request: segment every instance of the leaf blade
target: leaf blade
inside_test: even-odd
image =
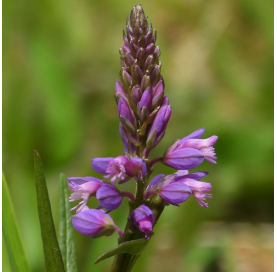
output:
[[[142,238],[143,239],[139,239],[131,241],[125,242],[110,250],[106,252],[96,259],[95,264],[96,264],[103,260],[118,254],[125,253],[131,254],[133,255],[137,255],[143,252],[144,249],[149,241],[148,239]]]
[[[61,253],[57,239],[56,234],[55,228],[53,220],[51,208],[47,187],[43,168],[41,159],[38,152],[34,150],[34,166],[35,180],[37,199],[37,205],[39,217],[41,231],[41,235],[43,243],[44,256],[46,271],[53,272],[65,272]]]
[[[60,175],[60,185],[59,183],[60,194],[60,244],[65,267],[65,270],[69,272],[77,272],[76,249],[74,233],[74,229],[72,223],[69,201],[68,184],[65,176],[62,172]]]
[[[2,212],[3,218],[2,224],[3,235],[10,265],[11,271],[15,272],[26,271],[30,271],[19,233],[10,196],[4,175],[2,175],[2,200],[4,204],[5,202],[5,207]]]

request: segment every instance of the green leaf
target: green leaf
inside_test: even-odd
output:
[[[61,253],[57,239],[52,214],[48,193],[44,172],[41,159],[38,152],[34,150],[34,165],[35,181],[37,197],[37,205],[40,223],[42,240],[43,242],[44,255],[46,271],[49,272],[65,272]]]
[[[10,265],[11,271],[15,272],[26,271],[30,271],[24,251],[18,230],[12,205],[7,185],[3,174],[2,176],[2,200],[4,205],[2,211],[2,228],[5,245],[7,253]]]
[[[149,241],[148,239],[143,238],[141,239],[125,242],[119,245],[113,249],[106,252],[99,257],[95,262],[95,264],[96,264],[103,260],[118,254],[125,253],[131,254],[133,255],[137,255],[143,252],[144,249]]]
[[[70,207],[69,202],[68,183],[64,174],[62,172],[60,175],[59,191],[60,199],[60,224],[59,241],[66,272],[77,272],[76,251],[75,239],[74,234],[74,229],[72,224]]]

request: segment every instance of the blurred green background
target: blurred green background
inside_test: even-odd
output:
[[[201,127],[206,127],[205,137],[218,134],[219,139],[215,146],[219,164],[213,165],[205,162],[196,169],[211,172],[204,180],[212,183],[213,199],[209,200],[209,209],[202,208],[192,197],[179,208],[172,206],[166,208],[155,228],[155,233],[149,246],[138,261],[134,271],[158,271],[162,272],[197,271],[213,272],[220,271],[273,271],[273,0],[175,0],[141,0],[142,7],[158,32],[157,44],[161,47],[162,72],[166,86],[165,90],[172,107],[172,114],[164,139],[152,153],[151,157],[162,154],[169,144]],[[118,130],[117,108],[114,98],[115,80],[119,78],[120,64],[118,50],[122,44],[122,30],[125,26],[125,20],[132,7],[138,3],[134,1],[66,0],[23,0],[13,1],[3,0],[3,168],[11,194],[24,247],[32,272],[44,271],[43,254],[37,210],[33,173],[33,149],[38,150],[44,163],[55,222],[58,229],[58,184],[59,174],[62,170],[67,176],[100,176],[90,168],[91,157],[118,156],[124,152]],[[94,266],[95,259],[104,252],[117,244],[117,235],[96,239],[83,236],[76,232],[79,271],[108,271],[112,258]],[[110,214],[122,229],[125,225],[128,211],[126,199],[120,208]],[[172,173],[173,169],[157,164],[154,174],[159,172]],[[134,183],[130,182],[121,187],[134,192]],[[97,202],[91,199],[89,207],[96,207]],[[8,271],[3,261],[4,271]]]

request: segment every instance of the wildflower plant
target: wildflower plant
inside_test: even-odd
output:
[[[157,32],[148,21],[141,6],[137,5],[131,11],[126,23],[126,28],[123,32],[124,45],[119,49],[121,66],[120,80],[116,80],[115,89],[115,99],[118,107],[119,129],[123,144],[124,153],[116,157],[98,158],[92,158],[91,166],[94,171],[103,175],[101,179],[89,176],[83,177],[66,177],[62,173],[60,177],[60,223],[59,234],[57,239],[45,177],[41,160],[38,152],[34,150],[34,166],[37,203],[43,246],[46,272],[77,272],[76,253],[74,238],[74,229],[84,235],[96,238],[118,234],[118,246],[108,251],[99,257],[95,264],[109,257],[115,256],[110,272],[130,272],[139,257],[147,245],[154,233],[154,229],[165,207],[169,205],[180,206],[192,195],[201,206],[207,208],[206,199],[212,197],[209,192],[212,184],[201,181],[208,173],[204,171],[190,172],[205,160],[216,165],[216,158],[213,146],[217,140],[218,136],[212,136],[206,139],[201,139],[205,129],[201,128],[187,136],[175,141],[165,150],[164,154],[156,158],[150,159],[151,152],[160,142],[164,137],[171,114],[171,108],[168,97],[164,93],[165,86],[161,71],[160,48],[156,44]],[[3,233],[12,271],[30,271],[27,263],[14,217],[6,181],[3,176],[3,198],[6,206],[3,212]],[[129,213],[126,217],[126,225],[123,232],[116,224],[109,213],[119,208],[124,197],[129,198]],[[168,175],[161,173],[150,179],[156,163],[161,163],[173,169],[172,174]],[[134,183],[136,188],[134,193],[121,190],[122,184],[127,182]],[[98,207],[88,207],[88,202],[91,197],[95,197],[99,203]],[[74,207],[70,207],[70,202],[77,202]],[[68,188],[73,192],[69,197]]]
[[[202,128],[179,140],[177,140],[170,145],[162,156],[153,159],[149,158],[152,149],[156,147],[164,137],[171,114],[171,108],[168,97],[164,94],[165,84],[161,72],[162,63],[159,58],[161,54],[160,48],[156,44],[157,32],[148,21],[141,6],[137,5],[133,8],[126,22],[126,28],[123,32],[124,45],[119,49],[121,66],[120,75],[120,80],[116,80],[115,89],[115,99],[118,107],[119,129],[124,148],[124,153],[115,158],[93,158],[90,163],[93,170],[103,175],[103,179],[99,180],[93,177],[76,178],[68,177],[69,187],[73,192],[68,201],[83,199],[73,210],[77,209],[77,214],[72,216],[72,222],[75,229],[84,235],[92,236],[93,238],[110,235],[115,231],[119,234],[118,247],[102,255],[96,262],[116,254],[111,271],[131,271],[132,267],[153,234],[153,229],[164,209],[169,204],[178,206],[184,202],[192,195],[202,207],[207,207],[206,198],[211,198],[211,194],[205,192],[211,191],[211,183],[198,181],[207,175],[207,172],[187,172],[200,165],[205,160],[216,165],[216,158],[213,146],[217,140],[218,136],[212,136],[206,139],[200,139],[206,129]],[[117,227],[108,213],[120,207],[123,197],[129,197],[129,214],[124,233]],[[166,176],[162,174],[157,175],[149,182],[155,163],[161,163],[179,171]],[[133,182],[136,187],[134,196],[131,192],[120,192],[120,185],[126,182]],[[93,209],[86,206],[89,197],[96,197],[99,202],[99,206]]]

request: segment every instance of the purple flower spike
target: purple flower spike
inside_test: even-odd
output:
[[[114,231],[117,231],[121,239],[123,235],[121,230],[115,225],[111,217],[107,214],[106,215],[104,210],[87,209],[77,214],[72,216],[72,223],[75,229],[79,232],[84,235],[91,236],[95,238],[103,236],[107,236],[111,235]]]
[[[95,196],[96,192],[103,184],[101,181],[95,178],[91,177],[86,177],[80,178],[82,177],[75,178],[72,177],[68,178],[69,183],[69,187],[73,192],[69,198],[69,202],[72,202],[78,200],[83,199],[79,204],[71,209],[71,211],[77,209],[77,213],[81,212],[83,210],[91,196]]]
[[[184,184],[188,186],[189,186],[192,191],[192,193],[195,198],[202,207],[208,208],[208,204],[203,201],[207,199],[205,198],[212,198],[212,195],[204,192],[209,191],[212,189],[211,184],[206,182],[202,182],[189,178],[185,178],[183,181]]]
[[[129,219],[132,223],[134,225],[140,229],[140,231],[144,232],[145,234],[145,238],[149,239],[153,233],[153,226],[155,222],[155,216],[153,212],[150,208],[145,205],[141,205],[133,211],[129,217]]]
[[[97,190],[96,197],[99,201],[100,206],[104,208],[109,212],[116,209],[121,205],[122,199],[125,195],[125,197],[129,197],[132,201],[134,201],[134,197],[131,193],[127,192],[120,192],[115,186],[108,183],[104,183],[104,185],[102,186]]]
[[[119,118],[122,124],[126,129],[128,131],[133,135],[137,134],[136,133],[136,119],[134,114],[127,101],[126,103],[125,99],[120,98],[118,104],[118,110]]]
[[[162,107],[161,107],[156,116],[154,121],[148,134],[146,145],[148,149],[151,149],[155,147],[162,139],[165,133],[165,130],[171,114],[171,107],[169,106],[164,106]]]

